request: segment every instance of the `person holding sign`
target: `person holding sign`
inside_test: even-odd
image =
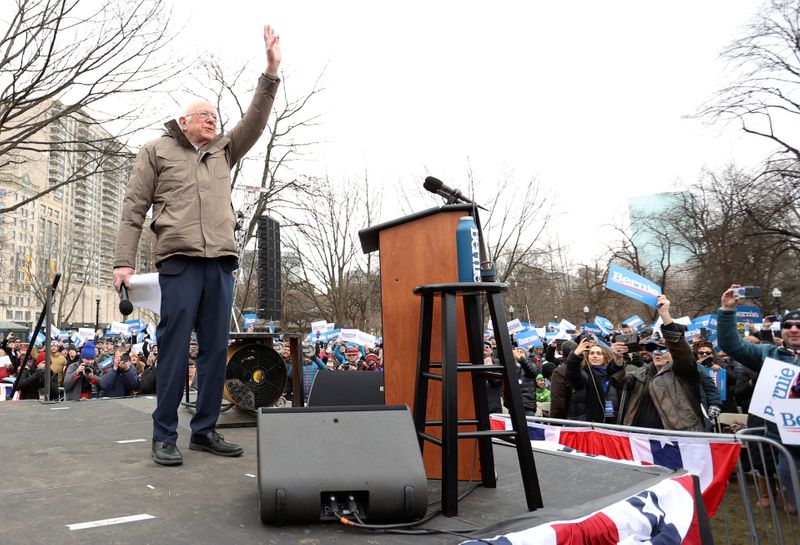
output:
[[[610,364],[608,371],[614,381],[630,393],[622,424],[648,428],[690,431],[704,431],[704,424],[700,396],[700,376],[692,350],[684,338],[683,329],[673,321],[670,312],[670,302],[665,295],[659,295],[656,301],[658,312],[663,322],[661,328],[662,338],[646,340],[644,348],[652,357],[652,361],[640,368],[626,372],[625,368],[615,363]],[[621,353],[628,349],[615,343],[614,350]]]
[[[218,114],[213,104],[200,100],[190,105],[178,119],[166,122],[166,134],[142,147],[134,163],[123,204],[114,260],[114,287],[119,292],[123,284],[130,289],[142,227],[149,208],[153,208],[152,230],[155,234],[154,261],[159,272],[160,302],[160,320],[156,332],[160,352],[157,369],[157,404],[153,414],[152,457],[160,465],[179,465],[184,461],[178,447],[178,411],[187,374],[187,354],[193,328],[198,333],[199,353],[197,362],[198,392],[195,413],[190,424],[192,433],[188,448],[228,457],[240,456],[244,451],[240,446],[227,442],[215,431],[223,394],[233,293],[233,271],[238,268],[239,249],[235,239],[236,218],[231,201],[231,170],[259,139],[266,125],[280,82],[278,76],[281,54],[279,36],[267,24],[262,31],[266,54],[266,71],[259,77],[253,98],[242,119],[227,133],[217,134]]]
[[[733,359],[751,370],[759,372],[766,358],[770,358],[795,365],[800,365],[800,311],[791,311],[786,313],[781,321],[782,346],[769,343],[755,344],[744,341],[738,334],[736,320],[736,307],[739,302],[738,290],[741,286],[734,284],[721,295],[721,305],[718,311],[717,331],[719,347]],[[789,463],[781,453],[777,467],[779,480],[787,489],[790,503],[786,504],[786,510],[791,513],[797,513],[796,497],[791,482]],[[779,430],[775,423],[766,421],[765,436],[782,444]],[[800,468],[800,446],[785,445],[793,458],[796,468]],[[800,388],[794,385],[795,390],[800,394]]]

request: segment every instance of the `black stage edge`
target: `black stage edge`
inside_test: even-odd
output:
[[[63,545],[225,544],[271,544],[294,543],[354,544],[394,543],[399,544],[457,543],[464,539],[456,536],[376,535],[334,523],[275,527],[263,526],[259,519],[256,484],[256,428],[234,428],[222,430],[227,440],[243,445],[246,454],[239,458],[222,458],[188,449],[190,415],[181,408],[178,446],[183,451],[184,465],[177,467],[159,467],[151,461],[151,413],[156,403],[152,396],[111,400],[96,400],[45,405],[35,401],[0,402],[0,428],[2,464],[0,471],[0,509],[3,513],[0,531],[3,543],[56,543]],[[625,466],[588,458],[577,460],[562,454],[535,451],[535,460],[546,508],[531,513],[527,512],[515,453],[511,447],[496,445],[495,451],[498,480],[497,489],[478,488],[460,503],[458,518],[438,517],[425,526],[447,529],[494,526],[491,532],[471,537],[491,537],[505,530],[536,526],[549,521],[576,518],[636,493],[675,472],[660,468]],[[82,529],[70,529],[69,525],[145,514],[154,518]],[[321,444],[317,446],[320,463],[327,463],[333,472],[340,464],[363,464],[369,461],[341,460]],[[429,481],[430,501],[440,498],[439,481]],[[220,422],[237,416],[224,414]],[[461,482],[460,491],[466,490],[468,482]]]

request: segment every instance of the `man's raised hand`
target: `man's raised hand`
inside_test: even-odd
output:
[[[264,25],[264,40],[266,49],[268,65],[267,67],[266,74],[277,77],[279,67],[281,60],[280,37],[279,36],[270,25]]]

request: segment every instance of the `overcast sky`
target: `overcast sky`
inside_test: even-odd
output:
[[[754,15],[761,3],[753,0],[680,0],[665,2],[575,0],[570,2],[376,1],[263,2],[230,0],[226,2],[193,2],[191,12],[176,8],[175,20],[187,24],[178,43],[188,51],[214,50],[222,61],[234,64],[251,61],[255,71],[264,67],[261,27],[267,21],[280,32],[288,86],[295,94],[307,89],[327,64],[322,84],[327,88],[313,107],[323,115],[313,139],[325,141],[314,149],[314,163],[307,165],[308,174],[328,174],[335,178],[360,178],[366,170],[371,180],[385,186],[383,221],[402,214],[393,196],[398,186],[415,187],[429,174],[465,189],[470,165],[487,196],[500,178],[511,176],[520,186],[534,179],[549,193],[561,215],[552,221],[551,233],[567,243],[574,261],[587,261],[601,251],[609,232],[601,226],[622,222],[628,197],[669,190],[697,179],[702,167],[719,168],[732,161],[750,167],[770,150],[765,144],[730,127],[708,125],[683,117],[696,111],[725,81],[719,53]]]

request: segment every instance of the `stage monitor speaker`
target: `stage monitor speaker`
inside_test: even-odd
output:
[[[307,402],[308,406],[317,407],[380,405],[385,404],[384,389],[384,371],[334,372],[318,372],[311,386]]]
[[[427,510],[428,496],[426,477],[411,413],[406,405],[362,407],[305,407],[276,409],[262,408],[258,414],[257,463],[258,497],[261,521],[267,524],[278,524],[324,520],[337,520],[333,513],[347,514],[354,506],[363,520],[373,522],[411,521],[421,518]]]
[[[279,321],[281,317],[281,264],[280,241],[280,224],[275,220],[267,216],[260,216],[258,222],[258,267],[259,307],[257,314],[262,319]]]

